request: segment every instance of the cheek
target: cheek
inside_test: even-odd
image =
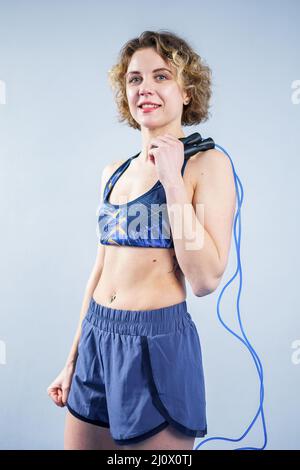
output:
[[[127,99],[129,103],[132,103],[134,96],[134,95],[133,91],[129,89],[129,90],[126,91],[126,93]]]
[[[128,92],[127,97],[128,104],[132,111],[136,111],[137,109],[136,104],[138,101],[138,97],[133,93],[129,93]]]
[[[177,88],[175,86],[173,87],[168,87],[170,88],[164,90],[162,97],[167,106],[174,107],[172,106],[176,107],[181,104],[182,100]]]

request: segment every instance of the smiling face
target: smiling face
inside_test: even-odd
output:
[[[180,88],[176,78],[176,69],[171,64],[167,62],[152,48],[144,48],[136,51],[129,62],[126,77],[126,92],[130,111],[134,119],[138,122],[141,127],[152,128],[166,127],[170,125],[180,127],[183,104],[188,95]],[[152,110],[148,109],[144,110],[138,106],[143,101],[147,101],[161,105],[157,108]]]

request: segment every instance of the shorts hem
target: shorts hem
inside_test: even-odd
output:
[[[167,427],[170,424],[166,421],[164,421],[164,422],[157,426],[151,430],[137,436],[131,437],[132,438],[121,439],[117,439],[113,438],[116,443],[120,445],[130,444],[133,443],[137,443],[150,437],[156,434]]]
[[[101,420],[94,420],[81,415],[71,408],[69,404],[67,402],[66,404],[67,408],[72,415],[81,420],[88,423],[103,427],[108,428],[110,427],[109,423],[106,422]]]
[[[188,436],[195,437],[204,437],[207,433],[207,427],[201,430],[195,430],[188,428],[172,418],[169,414],[167,410],[161,400],[158,394],[153,394],[152,399],[153,403],[157,408],[158,410],[162,415],[169,423],[170,424],[179,431]]]
[[[197,430],[189,428],[183,425],[171,417],[168,411],[164,405],[161,400],[154,380],[150,357],[150,355],[147,338],[146,336],[142,336],[141,339],[142,350],[145,363],[145,367],[148,375],[149,385],[153,403],[156,407],[160,413],[165,419],[170,424],[179,431],[188,436],[197,437],[204,437],[207,433],[207,424],[204,429]]]

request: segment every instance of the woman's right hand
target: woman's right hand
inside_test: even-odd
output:
[[[64,407],[66,404],[71,384],[72,378],[75,368],[75,364],[66,364],[62,370],[52,383],[51,383],[47,389],[47,393],[57,406]]]

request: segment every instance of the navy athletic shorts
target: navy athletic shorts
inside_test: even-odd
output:
[[[87,313],[83,320],[76,364],[66,405],[69,411],[76,417],[89,423],[109,428],[112,438],[119,445],[139,442],[157,433],[169,425],[188,436],[202,437],[207,434],[205,388],[200,341],[196,327],[187,309],[186,301],[165,307],[151,310],[134,310],[116,309],[99,304],[91,297]]]

